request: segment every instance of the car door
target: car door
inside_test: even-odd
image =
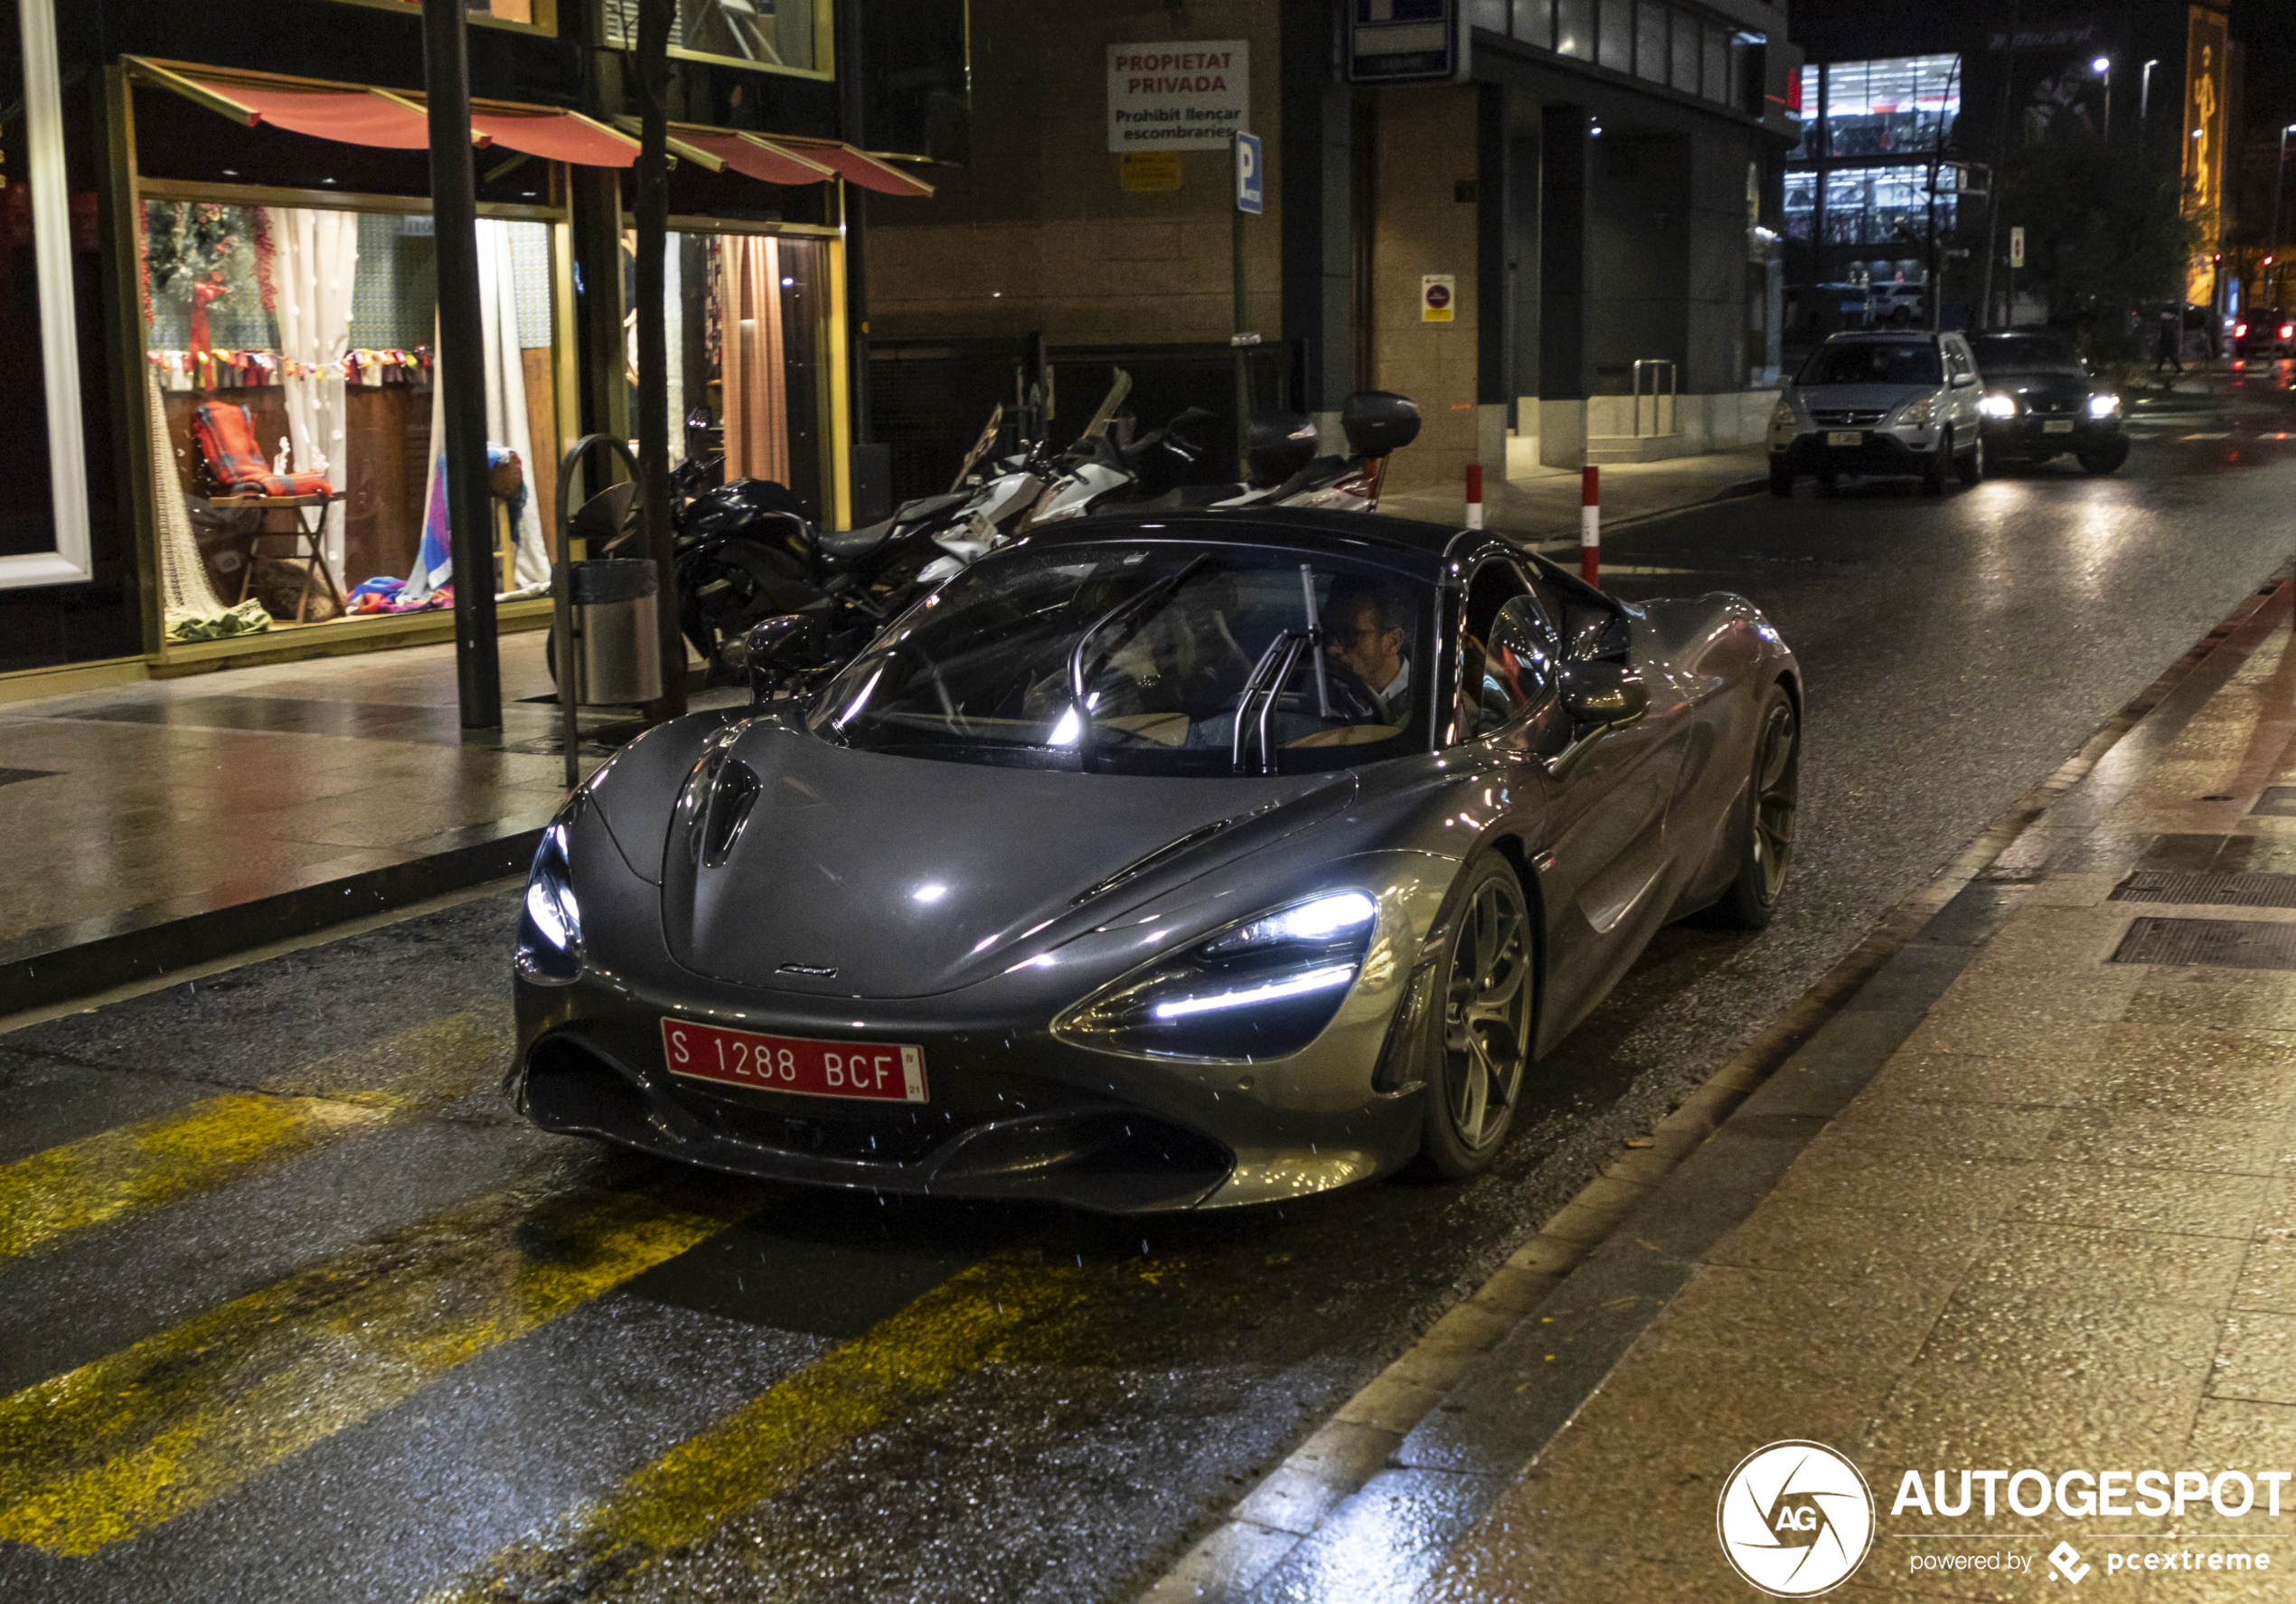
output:
[[[1960,335],[1949,335],[1940,337],[1947,379],[1948,413],[1957,441],[1966,441],[1975,437],[1982,422],[1978,409],[1982,392],[1973,355]]]
[[[1511,562],[1493,559],[1471,575],[1462,616],[1459,736],[1507,777],[1545,915],[1544,986],[1538,1046],[1543,1052],[1594,1005],[1647,939],[1664,859],[1664,825],[1670,788],[1653,754],[1662,737],[1646,722],[1599,730],[1576,729],[1557,699],[1559,674],[1575,649],[1583,655],[1597,644],[1592,637],[1573,643],[1567,607],[1557,595],[1540,599]]]

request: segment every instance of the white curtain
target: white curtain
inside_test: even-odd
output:
[[[516,451],[526,474],[527,492],[517,531],[513,571],[514,589],[548,585],[551,571],[534,489],[541,475],[554,470],[552,462],[538,462],[532,447],[519,322],[511,222],[482,218],[476,224],[482,315],[487,439],[490,444]]]
[[[325,473],[338,493],[349,489],[345,389],[342,360],[348,347],[358,252],[358,215],[351,212],[273,207],[269,212],[282,354],[312,371],[282,379],[295,471]],[[344,505],[327,509],[323,545],[334,573],[343,577]]]

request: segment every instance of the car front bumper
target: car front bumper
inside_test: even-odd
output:
[[[1409,965],[1369,961],[1334,1017],[1309,1046],[1285,1057],[1241,1062],[1138,1058],[1077,1046],[1052,1035],[1053,1009],[1020,995],[1025,977],[932,997],[833,1000],[736,986],[682,969],[660,945],[658,919],[642,938],[625,922],[612,963],[591,965],[569,985],[516,977],[518,1051],[505,1086],[519,1110],[547,1130],[593,1137],[710,1168],[762,1178],[908,1194],[1044,1202],[1120,1213],[1236,1206],[1306,1195],[1369,1179],[1405,1164],[1418,1148],[1422,1088],[1390,1071],[1391,1026],[1419,978]],[[795,1038],[919,1046],[929,1099],[919,1105],[759,1091],[671,1074],[662,1040],[664,1018]]]
[[[1868,427],[1802,431],[1787,439],[1774,433],[1769,443],[1772,470],[1793,473],[1859,473],[1877,475],[1906,475],[1925,473],[1934,458],[1942,436],[1938,429]],[[1853,434],[1859,438],[1855,445],[1836,444],[1832,438]]]
[[[1988,452],[2000,458],[2094,450],[2122,436],[2122,420],[2117,413],[2100,420],[2081,412],[2067,417],[2025,414],[2008,419],[1987,419],[1983,424],[1983,436]],[[2051,430],[2047,426],[2052,422],[2071,424],[2070,429]]]

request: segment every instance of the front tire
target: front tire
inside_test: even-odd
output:
[[[2124,437],[2113,440],[2103,448],[2079,454],[2078,460],[2084,472],[2094,476],[2113,472],[2125,463],[2130,452],[2129,443]]]
[[[1953,436],[1950,428],[1942,433],[1938,447],[1924,464],[1921,478],[1921,489],[1924,494],[1933,495],[1942,495],[1945,486],[1947,467],[1953,456]]]
[[[1785,468],[1774,466],[1769,472],[1769,488],[1773,495],[1781,498],[1788,498],[1792,496],[1795,476]]]
[[[1463,1180],[1489,1167],[1510,1126],[1529,1061],[1533,998],[1532,967],[1536,937],[1528,901],[1512,864],[1496,853],[1485,852],[1469,864],[1461,904],[1438,966],[1426,1045],[1426,1099],[1421,1153],[1427,1167],[1444,1180]]]
[[[1745,929],[1761,929],[1772,920],[1790,867],[1798,805],[1799,725],[1793,702],[1782,684],[1773,684],[1765,696],[1757,729],[1749,786],[1749,816],[1742,834],[1738,868],[1732,883],[1715,909],[1721,922]]]
[[[1956,467],[1961,484],[1965,487],[1973,487],[1983,479],[1986,469],[1986,459],[1983,438],[1981,434],[1977,437],[1966,457],[1957,462]]]

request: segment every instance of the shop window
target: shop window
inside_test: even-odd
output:
[[[1595,0],[1555,0],[1556,49],[1561,54],[1589,61],[1595,60]]]
[[[1927,239],[1933,215],[1939,231],[1951,231],[1955,222],[1954,197],[1948,192],[1931,197],[1927,165],[1905,165],[1835,169],[1825,175],[1825,239],[1827,243],[1848,244],[1885,243]]]
[[[1960,58],[1950,53],[1925,56],[1832,64],[1827,71],[1824,109],[1830,155],[1843,156],[1915,154],[1942,148],[1949,141],[1961,109]]]
[[[1732,69],[1732,40],[1730,32],[1724,28],[1708,27],[1703,34],[1704,52],[1702,91],[1706,98],[1727,104],[1736,104]]]
[[[557,31],[557,0],[466,0],[466,12],[472,22],[526,30],[554,35]],[[347,0],[351,3],[420,14],[420,0]]]
[[[761,69],[827,75],[831,70],[832,0],[678,0],[670,36],[670,48],[675,53]],[[604,0],[603,12],[607,43],[619,48],[634,48],[637,34],[639,0]]]
[[[1678,90],[1693,96],[1698,93],[1702,54],[1699,22],[1688,13],[1677,11],[1672,16],[1671,85]]]
[[[826,518],[828,249],[823,240],[793,235],[673,232],[665,250],[663,305],[672,310],[666,339],[671,409],[669,454],[673,466],[690,458],[721,466],[722,477],[771,480],[790,489],[809,518]],[[625,236],[628,305],[635,305],[635,236]],[[635,314],[629,322],[628,375],[635,382]]]
[[[1818,179],[1814,171],[1804,170],[1788,170],[1784,176],[1783,205],[1783,231],[1786,238],[1802,241],[1811,240],[1815,217]]]
[[[1509,0],[1471,0],[1469,17],[1472,25],[1503,34],[1507,33],[1509,23]]]
[[[1640,77],[1663,84],[1669,78],[1668,50],[1670,33],[1668,9],[1661,0],[1637,0],[1636,67]]]
[[[1601,65],[1623,73],[1632,73],[1634,42],[1634,0],[1600,0],[1599,17],[1598,58]]]
[[[1543,48],[1554,48],[1554,0],[1512,0],[1513,37]]]
[[[417,611],[451,601],[440,462],[442,422],[432,383],[437,300],[434,225],[428,213],[147,200],[143,210],[144,344],[157,401],[158,452],[174,467],[174,484],[161,477],[160,550],[172,637],[199,639],[197,620],[249,599],[259,602],[277,627],[324,623],[346,613]],[[503,468],[495,476],[497,563],[485,580],[499,592],[536,594],[547,589],[553,470],[558,458],[551,225],[489,218],[478,222],[486,435]],[[252,455],[235,458],[213,448],[245,428]],[[321,490],[337,499],[316,505],[286,505]]]
[[[1789,108],[1800,119],[1800,133],[1797,142],[1789,154],[1789,159],[1811,159],[1817,152],[1821,101],[1821,66],[1806,65],[1798,70],[1791,84],[1792,101]]]

